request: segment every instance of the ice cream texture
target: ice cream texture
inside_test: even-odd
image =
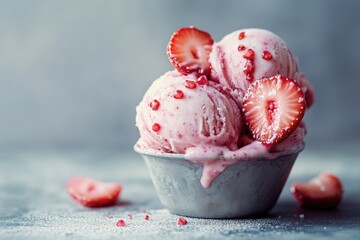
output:
[[[209,60],[212,67],[212,79],[231,89],[235,98],[241,103],[243,97],[250,84],[255,80],[267,77],[271,77],[277,74],[283,75],[292,78],[299,72],[299,67],[297,61],[294,57],[284,41],[277,35],[269,31],[262,29],[243,29],[231,33],[227,35],[220,41],[214,44]]]
[[[166,152],[181,153],[185,153],[187,149],[198,146],[224,146],[233,150],[237,148],[237,142],[241,128],[241,124],[240,111],[233,100],[228,96],[217,89],[215,85],[212,86],[208,81],[202,83],[195,77],[191,75],[186,76],[182,75],[176,71],[171,71],[163,75],[152,84],[146,93],[142,101],[136,108],[137,113],[136,122],[139,129],[141,137],[137,145],[144,149],[148,148],[155,149]]]
[[[179,29],[171,38],[167,49],[169,58],[175,69],[165,74],[153,82],[136,109],[136,124],[141,135],[135,147],[143,150],[179,154],[184,154],[186,160],[203,165],[201,184],[206,188],[211,186],[212,181],[228,167],[240,161],[249,161],[262,158],[271,160],[280,156],[298,153],[304,148],[305,124],[302,120],[305,112],[314,102],[314,93],[311,84],[300,71],[298,63],[284,41],[272,32],[261,29],[243,29],[231,33],[218,42],[214,42],[209,34],[193,27]]]

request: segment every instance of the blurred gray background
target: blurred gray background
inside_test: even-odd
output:
[[[106,148],[131,150],[138,137],[138,132],[134,124],[135,108],[152,81],[172,68],[167,59],[165,48],[171,34],[180,27],[194,25],[211,33],[216,42],[226,34],[241,28],[256,27],[271,30],[283,38],[299,59],[302,70],[314,85],[316,93],[316,103],[306,116],[308,127],[307,148],[325,148],[360,140],[360,93],[360,1],[319,1],[268,1],[169,1],[165,0],[149,1],[105,1],[77,0],[63,1],[1,0],[0,5],[0,147],[4,149],[15,148]]]

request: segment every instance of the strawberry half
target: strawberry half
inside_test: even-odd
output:
[[[299,84],[295,80],[279,75],[273,76],[275,77],[261,79],[254,82],[250,85],[243,99],[243,110],[246,122],[255,139],[265,144],[275,144],[284,140],[294,131],[301,121],[304,115],[306,107],[305,98],[304,94]]]
[[[72,198],[76,201],[85,206],[90,207],[98,207],[114,205],[120,193],[122,188],[120,184],[114,183],[103,183],[93,179],[82,177],[74,178],[70,179],[67,183],[67,191]]]
[[[209,74],[210,70],[209,56],[214,42],[211,35],[192,26],[187,28],[182,28],[173,34],[168,44],[167,48],[167,52],[169,59],[172,64],[181,74],[186,75],[190,73],[198,73],[198,75],[205,75]]]
[[[294,197],[300,205],[304,207],[324,209],[329,209],[337,207],[340,202],[341,202],[343,191],[342,185],[338,177],[332,174],[328,173],[324,173],[306,183],[301,183],[297,182],[293,183],[290,189]]]

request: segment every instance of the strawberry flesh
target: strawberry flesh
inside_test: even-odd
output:
[[[187,28],[182,28],[173,34],[168,44],[167,48],[167,52],[169,59],[172,64],[181,74],[186,75],[191,73],[195,73],[199,75],[199,76],[204,74],[207,75],[210,73],[210,69],[209,56],[214,42],[211,35],[192,26]]]
[[[84,177],[79,177],[75,178],[71,178],[67,183],[67,192],[74,200],[87,207],[100,207],[113,205],[115,204],[120,193],[122,189],[122,186],[116,183],[103,183],[93,179]]]
[[[254,138],[264,144],[275,144],[284,140],[297,128],[303,117],[306,109],[305,96],[300,86],[296,81],[281,75],[277,75],[270,78],[263,78],[252,83],[248,89],[243,100],[243,110],[246,122]]]
[[[302,183],[298,182],[293,183],[290,189],[294,197],[298,202],[301,206],[310,208],[327,209],[332,209],[337,207],[341,201],[342,197],[343,191],[342,185],[338,177],[330,173],[324,173],[306,183]]]

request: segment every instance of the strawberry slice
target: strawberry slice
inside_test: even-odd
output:
[[[246,93],[243,100],[243,110],[246,122],[255,139],[265,144],[275,144],[284,140],[294,131],[301,121],[304,115],[306,107],[304,94],[299,84],[295,80],[279,75],[269,78],[264,78],[256,81],[251,84]]]
[[[168,44],[167,48],[167,52],[169,59],[172,64],[181,74],[186,75],[190,73],[196,73],[200,76],[201,75],[207,75],[210,73],[210,69],[209,56],[214,42],[212,38],[208,33],[191,26],[187,28],[182,28],[173,34]]]
[[[122,189],[121,185],[114,183],[103,183],[96,180],[84,177],[80,177],[76,178],[71,178],[67,183],[67,191],[74,200],[87,207],[98,207],[114,205]]]
[[[324,209],[329,209],[337,207],[341,201],[342,197],[343,191],[342,185],[338,177],[330,173],[324,173],[306,183],[301,183],[297,182],[293,183],[290,189],[294,197],[300,205],[304,207]]]

